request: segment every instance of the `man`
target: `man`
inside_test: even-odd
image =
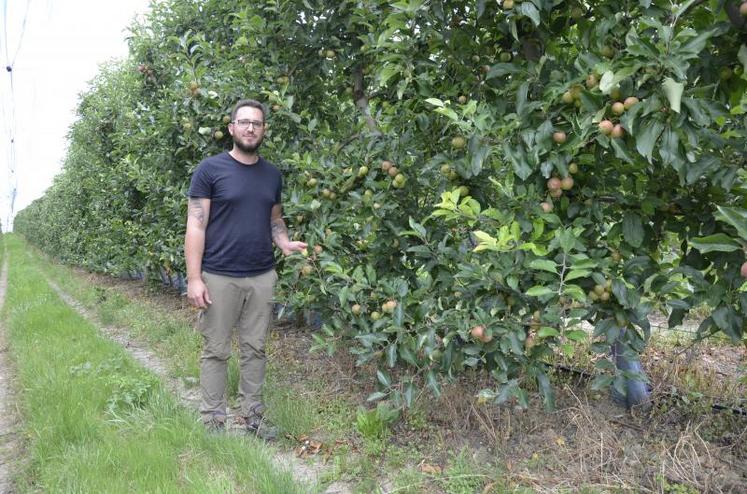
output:
[[[273,242],[286,255],[304,250],[307,246],[304,242],[290,241],[282,215],[281,199],[282,179],[278,169],[257,153],[265,133],[265,112],[262,104],[254,100],[241,100],[234,107],[228,129],[233,139],[232,150],[204,159],[193,174],[189,191],[185,252],[187,269],[188,299],[191,305],[202,310],[199,325],[203,338],[200,375],[201,401],[200,411],[204,423],[211,429],[224,429],[227,404],[226,398],[227,362],[230,356],[233,327],[237,328],[240,356],[239,399],[247,430],[267,439],[272,439],[277,431],[264,417],[262,394],[266,362],[265,342],[271,320],[273,292],[277,276],[274,267]]]

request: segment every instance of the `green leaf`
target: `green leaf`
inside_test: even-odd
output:
[[[684,84],[677,82],[670,78],[666,78],[662,84],[662,87],[669,101],[670,107],[675,113],[680,113],[681,105],[681,100],[684,89]]]
[[[433,393],[435,397],[440,397],[441,393],[440,385],[439,384],[434,370],[430,369],[426,375],[426,381],[427,385]]]
[[[588,277],[591,273],[591,271],[585,270],[583,269],[579,270],[573,269],[566,275],[565,280],[566,281],[570,281],[574,279],[580,278],[584,278]]]
[[[656,143],[664,128],[664,124],[656,120],[650,120],[641,126],[641,128],[636,136],[636,147],[639,153],[647,159],[649,163],[652,163],[652,157],[654,148]]]
[[[641,246],[644,238],[644,232],[641,218],[636,214],[632,212],[626,212],[623,221],[623,235],[626,242],[633,247],[637,248]]]
[[[625,67],[624,68],[614,73],[610,71],[605,72],[600,80],[599,87],[603,94],[607,94],[624,79],[634,74],[639,70],[639,65]]]
[[[376,401],[384,398],[388,395],[387,394],[383,392],[378,391],[373,393],[372,393],[367,397],[367,401]]]
[[[723,233],[721,233],[703,237],[691,238],[689,242],[694,248],[705,254],[705,253],[717,251],[718,252],[732,252],[741,249],[741,245],[735,240]]]
[[[529,267],[533,269],[547,271],[556,274],[557,270],[557,264],[551,260],[543,259],[535,259],[529,263]]]
[[[570,340],[580,342],[586,341],[588,338],[588,332],[581,330],[569,330],[564,333],[565,337]]]
[[[592,383],[591,388],[592,390],[597,391],[601,390],[606,389],[613,383],[614,379],[613,377],[608,375],[603,374],[595,377]]]
[[[525,1],[520,4],[520,9],[521,13],[531,19],[535,26],[539,26],[540,22],[540,14],[538,10],[532,2],[528,1]]]
[[[537,376],[537,380],[539,389],[542,396],[544,405],[547,410],[555,410],[555,400],[554,391],[551,384],[549,379],[546,373],[540,372]]]
[[[542,327],[538,330],[537,335],[540,338],[556,337],[560,335],[560,334],[557,329],[556,329],[549,327]]]
[[[747,241],[747,209],[741,208],[721,206],[716,206],[719,212],[714,216],[718,220],[727,223],[734,227],[741,238]]]
[[[674,13],[675,18],[679,18],[690,6],[698,0],[688,0],[682,4],[678,6]]]
[[[628,153],[627,149],[622,139],[612,138],[610,142],[615,151],[616,157],[621,159],[629,163],[633,163],[634,161]]]
[[[389,345],[386,352],[387,356],[387,363],[388,367],[392,368],[396,365],[397,359],[397,344],[396,342]]]
[[[526,180],[532,173],[532,169],[527,162],[525,154],[521,146],[517,147],[515,151],[507,141],[504,145],[504,152],[511,162],[516,176],[522,180]]]
[[[377,378],[380,383],[384,386],[386,387],[390,387],[391,385],[391,379],[387,372],[380,370],[377,370]]]
[[[742,44],[738,52],[737,56],[738,60],[742,63],[744,72],[747,72],[747,46],[746,44]]]
[[[451,109],[446,107],[438,107],[433,111],[440,114],[445,116],[456,123],[459,119],[459,117],[454,110]]]
[[[547,287],[538,285],[527,290],[526,295],[529,296],[538,297],[555,293],[554,291]]]
[[[409,217],[409,224],[413,231],[417,233],[418,237],[422,240],[426,240],[426,231],[424,227],[420,224],[415,221],[412,217]]]
[[[442,100],[435,98],[427,98],[425,101],[430,104],[437,107],[444,107],[444,103]]]
[[[497,77],[501,77],[506,75],[518,73],[523,72],[522,68],[512,63],[497,63],[491,67],[486,76],[486,81]]]
[[[669,165],[679,172],[683,162],[683,158],[680,153],[679,142],[679,137],[676,131],[671,128],[666,128],[663,132],[660,146],[659,147],[659,153],[664,163]]]
[[[740,342],[744,330],[743,325],[743,319],[733,308],[723,305],[715,310],[711,315],[711,317],[718,328],[720,329],[736,343]]]

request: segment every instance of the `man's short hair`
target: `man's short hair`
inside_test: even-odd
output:
[[[243,107],[250,107],[258,109],[262,112],[263,118],[263,122],[265,119],[266,111],[263,104],[257,100],[251,99],[242,99],[237,102],[234,107],[231,113],[231,122],[235,121],[238,110]]]

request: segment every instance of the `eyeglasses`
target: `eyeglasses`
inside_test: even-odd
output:
[[[244,119],[237,120],[230,122],[240,128],[249,128],[250,126],[256,128],[261,128],[264,126],[264,122],[260,121]]]

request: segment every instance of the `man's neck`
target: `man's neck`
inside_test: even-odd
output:
[[[259,154],[255,152],[253,153],[247,153],[234,146],[229,153],[233,158],[243,164],[248,165],[252,165],[256,164],[259,160]]]

